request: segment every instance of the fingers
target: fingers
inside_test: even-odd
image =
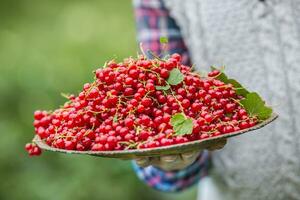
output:
[[[150,165],[150,158],[148,157],[142,157],[140,158],[136,158],[135,160],[137,164],[141,167],[146,167]]]
[[[190,152],[187,152],[182,154],[172,155],[161,156],[159,160],[158,158],[158,163],[153,163],[153,165],[158,167],[162,169],[167,171],[174,170],[179,170],[185,168],[191,164],[193,163],[200,153],[199,151],[194,151]]]
[[[146,167],[151,165],[157,167],[166,171],[177,170],[183,169],[193,163],[200,153],[199,151],[191,151],[193,152],[188,152],[180,154],[172,155],[166,155],[155,157],[148,157],[136,158],[136,160],[135,160],[138,165],[142,167]]]
[[[223,139],[216,141],[207,147],[207,149],[211,151],[220,149],[224,147],[226,145],[227,141],[226,139]]]
[[[216,144],[216,148],[219,149],[223,148],[226,144],[228,142],[226,141],[228,140],[224,139],[222,140]]]
[[[181,158],[183,162],[189,164],[193,162],[198,156],[200,153],[199,151],[192,151],[194,152],[189,152],[181,154]]]
[[[146,167],[152,165],[167,171],[174,170],[182,169],[193,163],[198,156],[200,152],[198,151],[191,151],[193,152],[188,152],[180,154],[172,155],[166,155],[159,157],[144,157],[136,158],[135,160],[138,165],[142,167]],[[209,143],[206,149],[207,149],[211,151],[217,150],[223,148],[226,144],[227,140],[225,139],[219,139],[221,140],[217,140],[210,144]]]
[[[166,164],[173,163],[179,159],[180,159],[178,155],[164,155],[166,156],[161,156],[160,159],[162,163]]]
[[[181,162],[182,162],[180,156],[178,155],[164,155],[166,156],[156,157],[152,157],[136,158],[135,160],[137,164],[141,167],[146,167],[152,165],[156,167],[160,168],[167,171],[172,170]]]
[[[177,169],[177,168],[180,164],[182,161],[180,157],[180,155],[164,155],[166,156],[162,156],[158,159],[158,163],[153,163],[153,165],[161,168],[167,171],[168,171],[172,170]]]

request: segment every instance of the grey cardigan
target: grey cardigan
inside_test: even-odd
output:
[[[273,106],[280,117],[274,124],[254,133],[248,134],[231,139],[223,150],[214,153],[213,158],[214,169],[213,176],[214,188],[219,191],[221,199],[250,200],[265,200],[270,199],[275,200],[300,199],[300,0],[267,0],[263,1],[255,0],[163,0],[180,27],[194,62],[199,70],[207,69],[211,65],[226,65],[226,72],[232,77],[236,78],[251,90],[259,92],[268,103]]]

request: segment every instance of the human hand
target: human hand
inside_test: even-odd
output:
[[[167,155],[155,157],[144,157],[135,159],[136,163],[140,166],[143,167],[152,166],[157,167],[166,171],[179,170],[185,168],[193,163],[197,158],[201,152],[203,150],[200,150],[196,151],[192,151],[180,154],[171,155]],[[206,149],[211,151],[223,148],[225,145],[227,140],[226,139],[222,139],[217,141],[216,141],[208,146]]]

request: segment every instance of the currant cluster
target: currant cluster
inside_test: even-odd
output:
[[[36,134],[46,143],[50,146],[61,149],[84,151],[90,150],[99,151],[151,148],[176,144],[212,137],[248,128],[255,125],[258,120],[254,117],[250,117],[239,102],[244,97],[237,95],[235,87],[231,84],[226,84],[216,78],[222,73],[218,70],[214,70],[204,77],[192,71],[190,67],[181,64],[181,55],[173,54],[167,59],[148,59],[144,56],[140,56],[136,59],[128,58],[120,63],[113,61],[108,62],[104,67],[95,70],[95,82],[84,84],[83,89],[78,95],[68,95],[68,101],[60,108],[52,112],[38,111],[34,112],[34,125]],[[180,113],[186,118],[192,120],[192,132],[184,134],[178,134],[178,128],[175,129],[171,122],[173,116]],[[25,145],[30,155],[37,155],[41,152],[35,144]],[[176,70],[182,75],[182,80],[176,81],[179,83],[171,83],[171,77]]]
[[[39,156],[41,154],[41,150],[36,144],[32,143],[27,143],[25,146],[26,151],[27,151],[30,156]]]

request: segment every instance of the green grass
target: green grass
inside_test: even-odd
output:
[[[23,200],[72,200],[91,199],[112,200],[121,199],[126,200],[151,199],[178,199],[195,198],[195,190],[191,190],[186,193],[174,195],[162,194],[147,187],[138,180],[132,170],[129,162],[91,157],[67,155],[45,152],[40,158],[29,158],[23,149],[25,143],[31,140],[33,136],[32,119],[33,111],[37,109],[51,110],[63,103],[64,99],[60,96],[60,92],[77,93],[85,82],[91,81],[93,77],[92,71],[103,64],[107,60],[115,58],[120,60],[125,57],[136,54],[137,48],[135,38],[134,19],[130,1],[91,1],[67,0],[63,1],[47,0],[7,0],[1,1],[0,12],[0,150],[0,199]]]

